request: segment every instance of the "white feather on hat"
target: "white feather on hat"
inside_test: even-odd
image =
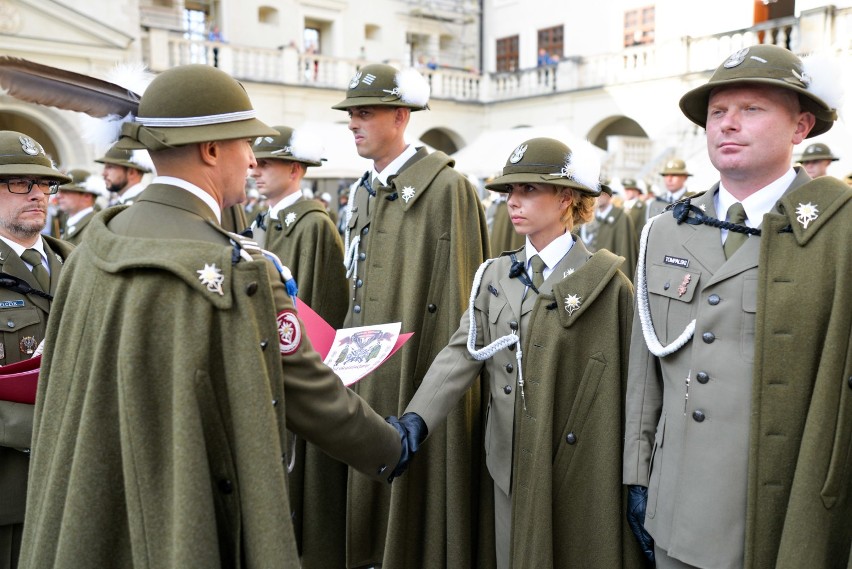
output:
[[[427,105],[430,97],[431,89],[425,78],[415,68],[407,68],[398,72],[395,77],[395,82],[399,91],[399,95],[401,100],[406,103],[423,107]]]
[[[130,156],[129,161],[151,171],[150,172],[155,174],[156,170],[153,162],[147,150],[143,149],[134,149]]]
[[[124,122],[132,121],[135,117],[131,112],[123,117],[116,115],[110,115],[104,118],[98,118],[82,115],[84,138],[101,151],[113,145],[120,137],[121,127]],[[106,80],[122,87],[136,94],[141,98],[148,86],[155,77],[153,73],[149,72],[144,64],[138,63],[123,63],[115,66],[108,75]]]
[[[579,183],[596,192],[600,190],[600,166],[599,153],[591,143],[584,139],[563,140],[568,145],[571,151],[566,157],[565,162],[565,171],[570,173],[570,177]]]
[[[324,147],[321,139],[312,132],[301,129],[295,129],[291,135],[289,145],[290,149],[290,153],[294,158],[314,162],[321,162],[324,151]]]
[[[831,108],[840,111],[844,102],[843,65],[838,57],[823,53],[815,53],[802,58],[802,67],[805,74],[810,80],[807,90],[823,101]]]

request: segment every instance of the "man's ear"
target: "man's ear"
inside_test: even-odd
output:
[[[814,113],[803,111],[799,115],[792,143],[796,145],[800,144],[807,136],[814,126],[816,121]]]
[[[199,157],[203,163],[210,165],[215,165],[219,159],[221,148],[217,141],[210,141],[208,142],[202,142],[197,144],[197,146]]]

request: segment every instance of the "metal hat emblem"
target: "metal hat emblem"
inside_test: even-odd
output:
[[[358,71],[353,77],[350,81],[349,84],[349,88],[352,89],[356,87],[357,87],[358,83],[359,83],[362,76],[362,72]]]
[[[523,145],[523,144],[515,149],[509,160],[511,164],[515,164],[521,161],[529,145]]]
[[[22,150],[29,155],[33,156],[38,155],[40,151],[36,144],[33,140],[29,138],[24,136],[20,136],[19,140],[22,146]]]
[[[730,69],[739,65],[744,61],[749,51],[748,47],[739,50],[733,54],[724,62],[723,67]]]

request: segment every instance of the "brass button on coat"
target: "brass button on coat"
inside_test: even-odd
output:
[[[257,291],[258,286],[256,282],[250,282],[246,287],[246,294],[249,296],[253,296]]]
[[[353,312],[357,314],[361,313],[361,309],[360,305],[355,305],[353,308]]]
[[[359,254],[358,258],[362,261],[366,259],[366,253],[363,252]]]
[[[704,421],[706,417],[703,411],[699,410],[695,410],[692,414],[693,419],[697,422],[699,422],[699,423]]]
[[[716,294],[711,294],[708,298],[708,302],[709,304],[714,306],[719,304],[721,300],[721,298]]]
[[[434,304],[429,304],[427,308],[430,313],[435,313],[437,310],[437,306]]]
[[[509,326],[511,330],[516,331],[518,330],[518,322],[513,320],[509,322]]]
[[[503,389],[504,393],[507,395],[511,394],[512,390],[512,388],[510,385],[506,385]]]
[[[699,371],[696,377],[699,383],[704,384],[706,384],[709,380],[709,375],[705,372],[701,371],[700,373]]]
[[[714,342],[716,338],[714,333],[710,332],[706,332],[702,334],[702,338],[705,343],[709,344]]]
[[[506,371],[510,373],[513,372],[514,368],[512,364],[511,363],[507,363],[505,366]]]
[[[577,442],[577,438],[575,434],[571,431],[566,437],[566,441],[569,445],[573,445]]]

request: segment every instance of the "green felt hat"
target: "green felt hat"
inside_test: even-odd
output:
[[[274,135],[278,133],[256,118],[251,102],[243,86],[228,74],[212,66],[196,64],[174,67],[158,75],[147,88],[139,104],[138,117],[122,125],[121,138],[117,144],[118,148],[160,150],[203,142],[246,138],[251,139],[260,136]]]
[[[564,143],[550,138],[535,138],[526,141],[516,148],[508,159],[502,171],[502,175],[487,183],[485,187],[493,191],[508,192],[513,184],[530,183],[541,183],[573,188],[583,193],[595,196],[599,195],[601,190],[598,178],[600,169],[600,163],[590,156],[582,158]]]
[[[27,135],[19,132],[8,131],[0,131],[0,176],[7,178],[18,176],[25,177],[45,178],[64,183],[71,181],[70,177],[62,173],[54,166],[52,161],[46,154],[42,146],[36,141]]]
[[[321,157],[322,145],[319,139],[302,130],[298,130],[285,126],[273,126],[279,135],[258,137],[254,142],[253,147],[254,156],[258,159],[274,159],[286,161],[299,162],[308,166],[320,166],[325,159]]]
[[[805,73],[801,59],[788,50],[773,45],[763,44],[740,49],[718,67],[707,83],[689,91],[680,100],[680,109],[691,121],[706,128],[707,109],[711,92],[714,88],[744,84],[759,84],[773,86],[792,91],[798,94],[803,110],[811,112],[816,116],[816,123],[807,137],[819,135],[829,130],[837,118],[837,112],[812,91],[813,78]],[[823,81],[837,80],[835,78],[819,78]]]
[[[360,68],[350,80],[345,99],[331,108],[339,110],[346,110],[352,107],[371,106],[405,107],[415,111],[428,109],[428,102],[430,94],[430,87],[427,81],[419,72],[412,68],[408,68],[401,71],[387,64],[370,64]]]

